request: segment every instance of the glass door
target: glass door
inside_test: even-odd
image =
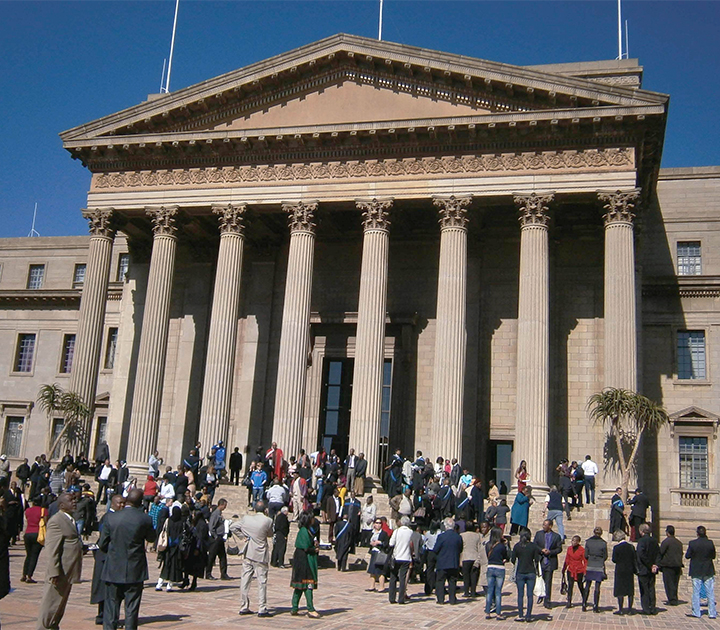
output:
[[[330,358],[325,358],[323,366],[323,386],[321,394],[321,410],[319,426],[319,445],[323,446],[328,454],[334,448],[341,461],[347,456],[349,445],[350,410],[352,392],[353,368],[354,364],[353,359],[344,358],[340,359]]]

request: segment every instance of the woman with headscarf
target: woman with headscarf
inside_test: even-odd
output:
[[[186,522],[185,535],[184,565],[185,573],[184,585],[189,585],[189,590],[194,591],[197,587],[197,579],[204,576],[207,563],[209,534],[208,525],[201,510],[197,510]],[[192,583],[188,580],[192,576]]]
[[[612,560],[615,565],[614,588],[614,594],[618,603],[618,610],[615,614],[621,615],[626,614],[623,607],[624,599],[626,596],[628,600],[628,606],[627,613],[631,614],[633,609],[634,591],[634,577],[637,572],[636,552],[634,546],[626,541],[626,533],[622,530],[616,530],[613,536],[613,540],[617,543],[613,550]]]
[[[181,550],[181,545],[184,527],[181,508],[176,505],[172,510],[167,526],[167,532],[168,544],[166,549],[159,554],[162,565],[160,576],[154,590],[159,591],[165,586],[167,592],[171,592],[173,583],[183,583],[183,560]]]
[[[295,543],[295,550],[293,558],[291,584],[293,591],[291,614],[295,616],[298,615],[298,609],[301,596],[304,591],[308,612],[308,616],[312,618],[320,618],[320,614],[315,610],[313,602],[313,591],[318,587],[317,541],[311,533],[309,527],[314,517],[307,513],[302,513],[298,519],[299,529]]]

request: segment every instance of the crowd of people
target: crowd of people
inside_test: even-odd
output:
[[[144,582],[148,579],[147,552],[157,553],[160,570],[156,591],[195,590],[199,579],[215,580],[214,567],[219,564],[219,579],[229,581],[227,553],[242,555],[240,615],[251,614],[250,587],[254,577],[258,587],[258,617],[273,616],[267,604],[268,567],[286,567],[287,546],[293,524],[296,529],[291,565],[291,614],[297,614],[303,596],[310,617],[319,617],[312,595],[318,586],[318,556],[334,548],[336,570],[350,571],[349,556],[367,557],[368,592],[386,592],[390,603],[407,604],[417,595],[409,593],[411,583],[420,585],[419,596],[434,596],[439,605],[483,596],[486,618],[504,619],[509,607],[503,600],[503,586],[512,581],[517,589],[516,621],[532,622],[535,602],[551,609],[557,570],[566,607],[572,608],[576,592],[583,611],[600,612],[600,595],[609,562],[614,564],[613,593],[619,615],[633,613],[636,575],[642,614],[656,615],[655,578],[661,572],[669,606],[677,605],[683,559],[689,559],[693,589],[691,615],[700,617],[700,599],[707,598],[709,618],[715,618],[714,579],[715,548],[702,525],[686,550],[670,525],[660,545],[646,520],[650,502],[639,488],[629,502],[629,523],[620,487],[611,502],[609,534],[615,544],[610,550],[599,526],[585,542],[575,534],[568,543],[564,526],[574,512],[595,501],[595,477],[599,470],[589,455],[581,463],[564,460],[557,465],[558,482],[540,499],[533,494],[526,461],[515,470],[516,494],[490,480],[486,491],[481,480],[454,460],[424,458],[421,451],[408,460],[396,449],[385,469],[382,482],[389,499],[390,515],[379,514],[373,493],[366,494],[367,460],[351,448],[342,460],[335,451],[301,452],[287,460],[277,444],[256,451],[243,476],[243,458],[237,447],[229,457],[222,441],[203,455],[198,443],[175,468],[166,466],[157,452],[150,454],[146,478],[141,485],[123,460],[111,463],[107,444],[101,444],[94,462],[67,453],[54,468],[43,454],[31,466],[23,462],[12,475],[1,456],[0,597],[9,593],[8,548],[22,536],[26,552],[21,581],[35,585],[34,572],[44,549],[48,564],[38,629],[58,628],[74,582],[79,581],[83,552],[95,556],[90,603],[97,605],[96,624],[115,630],[121,601],[125,602],[125,628],[136,628]],[[214,499],[220,483],[247,486],[249,511],[243,518],[228,518],[226,498]],[[544,499],[542,529],[530,531],[530,506]],[[98,520],[98,505],[107,506]],[[89,542],[97,530],[97,544]]]

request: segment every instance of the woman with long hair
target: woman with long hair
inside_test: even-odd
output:
[[[318,544],[309,529],[313,519],[313,515],[303,511],[298,520],[299,530],[295,542],[295,550],[292,565],[292,575],[290,584],[293,589],[291,615],[298,615],[299,601],[304,592],[309,618],[320,618],[320,614],[315,610],[313,602],[313,591],[317,589],[318,583],[318,569],[317,558]]]
[[[522,492],[526,486],[529,475],[527,471],[527,465],[525,460],[522,460],[518,468],[515,473],[515,478],[517,481],[517,490],[518,494]]]
[[[382,529],[382,519],[376,518],[373,523],[370,537],[368,543],[370,550],[370,560],[367,572],[371,576],[372,580],[371,588],[366,589],[369,592],[375,592],[379,582],[379,591],[384,590],[385,568],[385,564],[377,564],[378,555],[382,552],[387,555],[387,546],[390,538],[386,532]]]
[[[505,564],[509,559],[509,553],[503,537],[503,531],[498,527],[493,527],[490,534],[490,538],[486,545],[486,549],[488,558],[487,579],[488,582],[485,611],[487,620],[493,618],[491,613],[494,604],[496,619],[503,620],[502,609],[502,589],[505,577]]]
[[[517,599],[518,611],[517,621],[531,621],[533,604],[533,591],[537,577],[542,556],[540,548],[532,541],[530,531],[526,528],[522,528],[519,541],[513,549],[512,560],[516,568],[515,580],[518,593]],[[527,596],[527,608],[524,610],[524,600]]]

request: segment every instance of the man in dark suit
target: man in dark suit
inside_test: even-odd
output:
[[[445,518],[444,523],[445,531],[437,539],[433,550],[436,555],[436,595],[438,604],[444,604],[445,592],[445,582],[448,586],[449,604],[456,604],[456,586],[459,575],[460,561],[460,555],[463,549],[463,540],[455,528],[455,521],[451,518]]]
[[[700,605],[700,596],[701,586],[705,586],[708,602],[708,615],[710,619],[715,619],[717,615],[714,588],[714,580],[715,570],[713,561],[716,557],[716,551],[713,541],[707,538],[706,528],[698,525],[697,530],[698,538],[690,542],[686,554],[686,558],[690,559],[689,574],[693,582],[692,609],[692,615],[699,618],[701,614]]]
[[[462,468],[455,457],[451,462],[452,465],[450,473],[450,481],[451,485],[457,488],[459,484],[462,473]]]
[[[657,614],[656,605],[656,594],[655,587],[656,575],[658,571],[659,545],[656,539],[652,536],[650,527],[647,523],[640,524],[639,531],[641,537],[638,542],[636,550],[638,565],[638,579],[642,609],[641,614],[648,615],[653,615]]]
[[[631,542],[639,541],[640,535],[639,529],[642,524],[646,523],[647,511],[650,506],[649,500],[645,494],[643,494],[641,488],[636,488],[634,497],[629,500],[631,507],[630,519],[631,533]]]
[[[239,485],[240,479],[240,475],[243,465],[243,456],[239,451],[239,447],[235,447],[234,452],[230,456],[229,462],[229,466],[231,474],[230,479],[230,484],[234,483],[236,486]]]
[[[354,488],[356,496],[363,496],[365,488],[365,481],[367,473],[367,461],[363,452],[361,452],[358,457],[355,468],[355,479]]]
[[[82,565],[82,546],[72,514],[76,508],[77,501],[73,493],[63,492],[58,499],[58,512],[48,521],[45,544],[45,555],[47,563],[46,583],[40,608],[37,630],[50,630],[57,629],[62,619],[73,584],[80,581]]]
[[[562,541],[560,535],[552,531],[552,520],[544,520],[542,530],[537,532],[534,538],[534,542],[540,549],[543,557],[541,563],[542,576],[545,583],[546,594],[543,603],[545,608],[551,608],[551,600],[553,573],[558,567],[558,556],[562,549]]]
[[[355,546],[359,541],[361,521],[362,506],[360,501],[355,497],[355,493],[351,491],[341,510],[341,518],[347,517],[348,522],[350,523],[351,531],[350,535],[351,539],[351,553],[355,553]]]
[[[664,586],[667,598],[668,605],[674,606],[679,604],[678,595],[678,586],[683,564],[683,545],[675,536],[675,527],[669,524],[666,528],[666,537],[661,544],[658,561],[658,565],[662,572]]]
[[[96,625],[103,625],[104,621],[104,604],[106,596],[106,584],[102,577],[106,558],[106,554],[98,548],[93,551],[94,557],[94,565],[93,569],[90,604],[98,604],[98,610],[95,622]],[[102,532],[104,521],[108,514],[122,510],[125,505],[125,499],[122,494],[116,494],[111,497],[110,506],[108,511],[99,522],[99,531]]]
[[[144,542],[153,542],[156,535],[151,518],[142,511],[143,491],[137,488],[129,492],[124,509],[106,515],[98,545],[101,551],[107,554],[102,576],[106,584],[106,595],[104,608],[103,625],[104,630],[116,630],[118,621],[120,604],[124,599],[125,607],[125,630],[137,630],[138,618],[144,581],[148,579],[148,568]]]
[[[475,479],[470,491],[471,515],[472,520],[481,521],[484,514],[484,493],[482,489],[482,483],[479,479]]]

